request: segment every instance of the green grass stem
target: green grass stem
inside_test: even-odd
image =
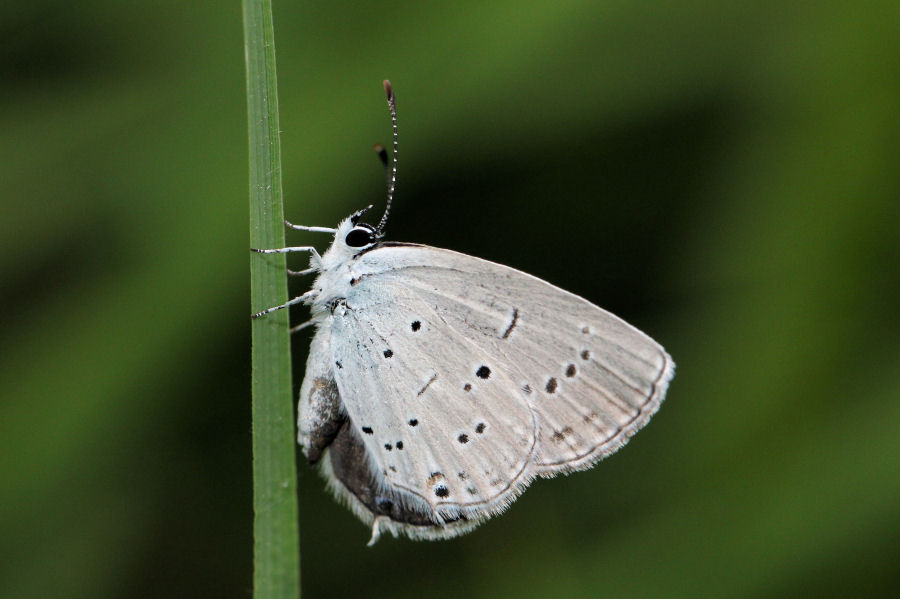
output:
[[[299,537],[290,351],[287,310],[281,310],[252,322],[252,430],[254,509],[254,598],[259,599],[297,599],[300,595]],[[250,214],[250,242],[252,247],[263,248],[285,247],[274,34],[271,0],[243,0],[248,109]],[[284,255],[250,254],[252,312],[284,303],[288,297]]]

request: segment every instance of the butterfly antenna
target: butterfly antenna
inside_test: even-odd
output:
[[[398,138],[397,117],[395,99],[394,93],[391,84],[388,80],[384,80],[383,84],[387,99],[390,111],[392,123],[393,142],[392,163],[390,178],[387,191],[387,202],[385,212],[377,228],[378,236],[382,235],[387,220],[395,189],[397,172],[398,158]],[[383,147],[379,150],[380,146],[376,146],[376,150],[381,158],[387,168],[386,154]]]

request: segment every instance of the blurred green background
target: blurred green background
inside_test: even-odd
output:
[[[588,472],[534,484],[507,513],[457,541],[432,543],[387,539],[367,550],[368,530],[332,499],[309,466],[299,465],[302,580],[305,596],[464,597],[900,597],[900,329],[900,209],[900,51],[897,2],[600,2],[308,3],[275,1],[286,213],[293,222],[330,226],[356,208],[383,202],[383,176],[371,146],[391,135],[380,80],[390,77],[397,92],[401,138],[399,183],[389,238],[447,247],[518,267],[586,297],[632,322],[664,344],[679,365],[664,408],[625,450]],[[242,26],[239,2],[38,1],[5,3],[0,10],[0,271],[4,320],[0,340],[0,592],[2,598],[249,597],[252,585],[247,154]],[[295,388],[300,384],[309,336],[294,339]],[[291,232],[288,240],[301,245],[311,237]]]

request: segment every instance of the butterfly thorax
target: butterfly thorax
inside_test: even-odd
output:
[[[356,225],[349,217],[341,222],[337,228],[333,242],[318,261],[314,256],[311,260],[311,266],[320,272],[313,285],[314,294],[307,302],[311,307],[314,314],[320,314],[326,311],[333,312],[336,306],[347,299],[351,294],[356,279],[352,268],[359,254],[375,243],[362,247],[351,247],[347,242],[348,236]]]

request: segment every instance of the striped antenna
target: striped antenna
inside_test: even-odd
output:
[[[383,231],[387,220],[395,189],[397,172],[398,156],[398,132],[396,106],[394,93],[390,81],[384,79],[383,84],[389,107],[392,121],[393,139],[392,166],[390,179],[388,184],[387,197],[387,202],[385,212],[376,230],[379,237],[383,235]]]

